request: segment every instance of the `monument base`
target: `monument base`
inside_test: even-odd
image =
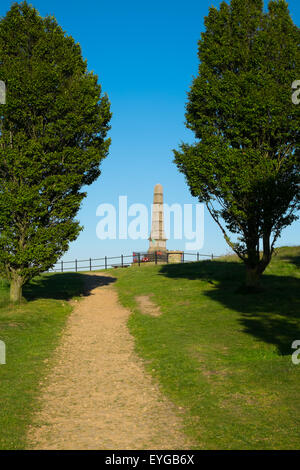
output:
[[[168,251],[168,261],[170,264],[181,263],[183,258],[183,251],[175,250],[170,250],[172,251]]]
[[[184,251],[174,250],[169,251],[167,250],[148,250],[148,252],[133,252],[133,264],[150,263],[160,264],[164,264],[171,263],[169,264],[181,263],[183,260]]]
[[[162,246],[155,247],[153,246],[154,247],[149,247],[148,252],[149,253],[153,253],[157,252],[158,253],[167,253],[166,247],[162,247]]]

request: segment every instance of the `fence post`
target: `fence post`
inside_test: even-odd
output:
[[[63,272],[63,261],[61,261],[61,272]]]
[[[184,251],[182,254],[182,263],[184,263]]]
[[[199,252],[197,252],[197,261],[199,261]]]
[[[140,267],[140,253],[138,253],[138,264]]]
[[[214,257],[212,252],[211,259],[213,262]]]
[[[157,264],[157,251],[155,251],[155,264]]]
[[[77,272],[77,259],[75,259],[75,272]]]
[[[169,253],[167,251],[167,265],[169,262]]]
[[[105,256],[105,269],[107,269],[107,256]]]
[[[89,266],[90,272],[92,270],[91,257],[89,260]]]
[[[123,269],[123,263],[124,265],[123,260],[123,255],[121,255],[121,266]]]

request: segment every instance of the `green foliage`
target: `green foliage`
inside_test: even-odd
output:
[[[10,280],[18,278],[22,284],[50,267],[68,248],[69,242],[75,240],[81,229],[79,223],[75,218],[85,194],[81,187],[91,184],[100,174],[99,163],[107,156],[110,140],[106,138],[111,117],[109,100],[101,91],[96,75],[87,71],[87,62],[82,58],[80,45],[64,32],[53,17],[42,18],[35,9],[26,2],[14,3],[0,23],[0,79],[6,83],[7,91],[6,104],[0,106],[0,269]]]
[[[185,174],[192,195],[198,197],[200,202],[205,202],[212,216],[219,225],[228,243],[250,268],[257,268],[258,273],[263,272],[271,258],[275,243],[283,229],[294,221],[299,203],[299,162],[297,158],[299,151],[299,119],[300,107],[293,105],[291,83],[300,76],[299,28],[293,24],[286,4],[283,0],[271,1],[267,13],[263,12],[263,0],[232,0],[230,5],[222,1],[219,11],[213,6],[205,20],[206,29],[199,42],[199,74],[194,80],[188,98],[186,124],[195,134],[197,141],[194,145],[182,144],[179,151],[175,151],[175,161],[180,171]],[[240,235],[236,244],[230,238],[227,231]],[[262,239],[263,256],[260,260],[260,243]],[[271,233],[274,239],[270,243]]]

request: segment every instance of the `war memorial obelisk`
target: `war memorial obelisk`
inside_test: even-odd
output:
[[[152,222],[151,231],[149,239],[149,246],[148,253],[161,252],[166,253],[166,239],[164,228],[164,220],[163,197],[163,188],[161,184],[157,184],[154,188],[154,193],[152,211]]]

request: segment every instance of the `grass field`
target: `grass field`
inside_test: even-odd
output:
[[[122,303],[133,311],[128,325],[135,338],[137,351],[144,358],[147,369],[158,379],[164,392],[185,411],[186,432],[195,440],[195,447],[201,449],[300,449],[300,365],[294,365],[291,360],[291,344],[296,339],[300,340],[300,247],[280,249],[263,277],[263,291],[252,295],[236,293],[244,275],[244,267],[231,256],[214,262],[209,261],[182,265],[146,266],[124,270],[118,269],[114,273],[118,278],[117,286]],[[150,295],[152,300],[161,307],[161,317],[152,317],[141,313],[135,299],[138,295]]]
[[[182,265],[146,266],[112,270],[121,302],[133,311],[128,325],[135,338],[137,351],[144,360],[146,367],[159,382],[166,395],[182,409],[186,432],[195,442],[195,448],[204,449],[300,449],[300,395],[299,391],[300,365],[294,365],[291,360],[291,343],[300,336],[300,248],[281,248],[263,278],[263,292],[250,295],[236,293],[244,276],[244,268],[234,257]],[[8,283],[0,280],[0,339],[7,344],[7,364],[0,367],[0,449],[22,449],[26,447],[26,432],[37,406],[40,384],[51,365],[53,353],[71,309],[68,300],[83,294],[83,275],[66,273],[41,276],[30,283],[24,290],[25,301],[22,305],[13,307],[8,304]],[[141,313],[136,301],[137,295],[148,295],[161,308],[162,316],[153,317]]]
[[[72,309],[67,300],[82,293],[82,280],[80,275],[72,274],[46,275],[35,279],[24,290],[25,301],[22,305],[13,307],[8,305],[8,283],[0,279],[0,339],[6,343],[6,365],[0,365],[0,449],[24,449],[26,444],[25,436],[27,427],[31,422],[32,415],[37,406],[36,399],[39,393],[40,383],[51,362],[51,356],[67,319]]]

